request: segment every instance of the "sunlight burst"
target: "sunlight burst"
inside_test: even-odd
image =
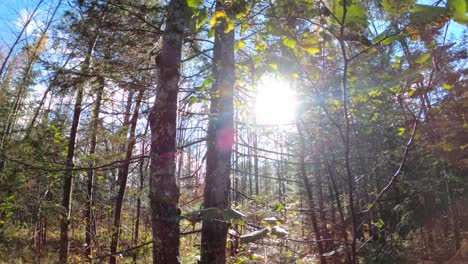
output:
[[[288,124],[294,122],[296,114],[297,102],[295,94],[290,88],[290,86],[287,81],[275,78],[271,76],[265,75],[260,81],[257,87],[256,100],[255,106],[256,120],[257,124],[272,125],[279,125]]]

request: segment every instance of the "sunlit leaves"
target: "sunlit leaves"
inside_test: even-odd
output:
[[[401,14],[409,11],[413,5],[416,1],[414,0],[382,0],[382,5],[387,12],[394,14]]]
[[[285,207],[286,206],[282,203],[278,203],[275,207],[275,211],[277,212],[282,211]]]
[[[296,48],[296,41],[293,39],[287,36],[282,36],[282,42],[285,46],[289,48],[294,49]]]
[[[186,19],[188,26],[192,33],[197,33],[201,28],[207,21],[208,17],[208,12],[206,8],[197,8],[191,7],[193,8],[187,8],[186,11]]]
[[[227,19],[227,15],[226,12],[222,11],[216,11],[213,16],[210,22],[211,27],[215,27],[218,21],[221,20],[225,20]]]
[[[359,1],[346,1],[346,7],[343,7],[343,0],[334,0],[333,13],[339,21],[334,21],[341,24],[343,19],[344,10],[346,9],[345,21],[343,26],[345,26],[355,30],[360,30],[368,27],[368,19],[366,9],[357,2]]]
[[[210,22],[211,27],[213,27],[213,28],[219,24],[220,23],[225,23],[225,26],[224,33],[227,33],[233,30],[235,25],[234,24],[234,19],[230,18],[225,11],[216,11],[213,16]]]
[[[386,45],[389,45],[396,41],[406,38],[406,36],[402,34],[389,35],[387,32],[384,32],[373,39],[374,43],[379,42],[380,42]]]
[[[340,100],[336,99],[330,99],[326,102],[329,103],[327,104],[331,106],[332,110],[340,110],[342,108],[342,104]]]
[[[431,56],[431,54],[429,53],[425,53],[421,55],[416,61],[416,63],[421,64],[422,64],[428,60]]]
[[[380,229],[382,229],[384,225],[384,223],[383,219],[379,218],[378,223],[377,221],[376,226]]]
[[[238,52],[240,48],[241,49],[244,49],[246,46],[246,42],[242,40],[238,41],[236,41],[234,45],[234,52]]]
[[[412,26],[407,26],[409,27],[406,27],[405,31],[410,39],[412,41],[416,41],[420,39],[421,38],[420,34],[420,30],[416,27]]]
[[[455,21],[461,24],[468,25],[468,17],[466,14],[468,10],[468,2],[465,0],[448,0],[447,3],[447,7],[450,13]]]
[[[319,42],[320,38],[317,34],[313,34],[309,32],[306,32],[302,41],[301,46],[302,50],[303,50],[308,53],[313,54],[318,54],[320,51]]]
[[[196,7],[200,6],[203,2],[203,0],[187,0],[187,3],[189,7]]]

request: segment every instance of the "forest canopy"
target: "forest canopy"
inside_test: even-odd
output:
[[[0,263],[8,263],[278,263],[448,263],[455,264],[468,262],[468,62],[468,0],[209,0],[5,0],[0,3],[0,213]]]

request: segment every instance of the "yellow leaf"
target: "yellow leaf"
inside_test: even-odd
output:
[[[235,25],[234,20],[227,17],[226,20],[227,25],[224,31],[224,33],[228,33],[233,30]]]
[[[210,22],[211,27],[217,26],[216,25],[219,19],[225,19],[225,20],[227,19],[227,15],[226,12],[222,11],[216,11],[212,18]]]
[[[246,44],[244,40],[242,40],[238,41],[239,44],[239,48],[244,49],[246,46]]]
[[[453,87],[453,86],[447,83],[444,83],[443,86],[443,88],[447,90],[451,90]]]
[[[399,136],[403,136],[405,134],[406,130],[405,128],[399,128],[398,130],[398,134]]]
[[[320,49],[319,48],[311,47],[307,47],[303,48],[303,50],[313,55],[320,53]]]

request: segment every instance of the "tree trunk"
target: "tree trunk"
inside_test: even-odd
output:
[[[91,168],[95,165],[94,160],[93,162],[97,144],[97,134],[99,123],[99,117],[101,106],[102,96],[104,88],[104,78],[99,78],[99,85],[96,96],[95,107],[93,111],[93,116],[91,138],[89,154],[92,160],[90,164],[91,169],[87,170],[88,181],[87,184],[87,196],[86,221],[86,232],[85,236],[86,248],[85,254],[91,264],[92,262],[93,255],[94,239],[96,234],[96,230],[94,214],[93,210],[94,202],[94,170]]]
[[[204,200],[204,208],[213,208],[226,209],[229,205],[229,186],[230,182],[229,177],[231,169],[231,153],[235,135],[233,117],[233,93],[235,81],[234,38],[234,30],[226,31],[227,26],[226,21],[218,24],[215,30],[214,58],[213,73],[215,81],[212,92],[209,126],[208,128],[207,149],[206,172]],[[218,215],[212,219],[204,219],[202,225],[201,250],[201,263],[207,264],[212,263],[221,264],[226,262],[226,243],[228,224],[223,221],[222,215]],[[224,10],[230,17],[230,12],[229,7],[223,6],[223,1],[217,1],[216,6],[216,10]]]
[[[140,224],[141,212],[141,196],[143,192],[144,187],[145,169],[145,159],[141,159],[139,166],[139,182],[137,200],[136,216],[135,225],[135,232],[133,244],[136,246],[138,245],[139,235]],[[141,153],[144,157],[145,153],[146,142],[143,142],[142,145],[141,149]],[[137,259],[137,255],[135,252],[133,255],[133,263],[136,263]],[[147,127],[145,131],[145,135],[147,135]]]
[[[144,89],[141,89],[138,94],[136,99],[136,103],[132,117],[130,121],[130,129],[128,141],[126,148],[126,155],[122,165],[119,169],[118,174],[119,189],[116,201],[116,204],[114,212],[114,224],[112,228],[111,254],[110,259],[111,264],[116,264],[116,254],[117,252],[121,229],[121,214],[123,205],[123,201],[126,189],[127,181],[129,172],[130,162],[132,156],[133,150],[136,140],[136,136],[135,136],[140,107],[144,92]]]
[[[179,223],[180,210],[178,206],[180,193],[176,181],[176,149],[177,109],[180,72],[181,54],[185,25],[185,12],[187,5],[185,0],[172,0],[168,7],[168,15],[165,31],[162,38],[162,49],[157,59],[159,76],[156,101],[150,115],[151,137],[150,194],[152,213],[153,245],[153,263],[163,264],[168,263],[179,263],[180,230]]]
[[[312,187],[307,176],[306,168],[305,163],[305,137],[301,127],[298,122],[297,127],[300,143],[300,170],[301,176],[303,180],[305,189],[307,194],[309,207],[312,226],[315,234],[315,237],[317,241],[317,245],[320,257],[320,263],[325,264],[327,259],[323,256],[324,250],[324,246],[321,240],[321,233],[318,226],[317,219],[315,212],[315,208]]]
[[[458,228],[457,222],[455,218],[453,205],[452,200],[450,187],[447,175],[445,168],[443,171],[445,179],[446,188],[448,205],[448,211],[450,220],[451,228],[452,226],[453,239],[454,247],[456,253],[460,248],[461,246],[460,232]]]
[[[69,141],[68,142],[68,147],[64,177],[63,193],[62,204],[64,211],[60,216],[60,244],[59,263],[67,263],[69,247],[69,225],[71,214],[72,188],[73,180],[74,155],[76,139],[78,132],[79,121],[81,115],[85,81],[81,81],[78,85],[76,98]],[[88,74],[90,66],[92,53],[98,38],[97,35],[89,44],[87,51],[86,56],[81,68],[82,75],[85,76]]]

